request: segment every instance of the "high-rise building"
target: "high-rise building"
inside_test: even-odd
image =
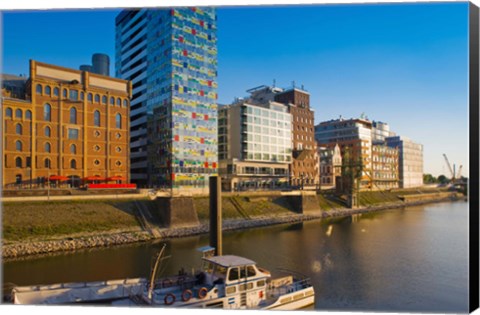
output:
[[[131,141],[130,145],[132,181],[141,185],[192,188],[201,188],[208,187],[208,176],[217,173],[217,80],[216,13],[215,8],[176,8],[172,9],[152,9],[124,10],[116,17],[116,58],[115,65],[117,77],[133,81],[133,95],[131,106]]]
[[[4,138],[2,150],[3,164],[2,188],[25,187],[33,188],[44,185],[47,179],[54,175],[68,178],[68,184],[76,186],[80,184],[84,178],[94,176],[108,180],[116,181],[121,178],[123,182],[129,182],[129,100],[131,96],[131,87],[128,81],[43,63],[30,60],[30,76],[27,80],[23,77],[2,76],[9,79],[2,83],[2,95],[1,100],[3,113],[2,132]]]

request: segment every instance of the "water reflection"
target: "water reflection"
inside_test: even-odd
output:
[[[315,308],[323,310],[359,310],[427,312],[467,312],[468,295],[468,203],[446,203],[427,206],[357,215],[353,217],[331,219],[224,233],[224,254],[234,254],[248,257],[269,270],[276,276],[295,271],[310,277],[315,287],[316,295]],[[148,277],[152,259],[160,249],[161,242],[152,243],[104,249],[79,251],[75,253],[14,262],[7,262],[4,266],[4,280],[22,285],[78,281],[91,281],[123,278]],[[163,274],[177,273],[181,266],[188,270],[200,266],[200,253],[194,249],[208,244],[208,236],[195,236],[167,242],[167,254],[172,256],[164,266]]]

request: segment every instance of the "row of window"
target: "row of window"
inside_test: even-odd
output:
[[[72,124],[77,124],[77,110],[74,106],[70,108],[69,123]],[[44,121],[51,121],[51,105],[47,103],[44,106]],[[101,116],[100,111],[96,110],[94,112],[94,126],[101,127]],[[115,125],[116,128],[121,129],[122,127],[122,117],[120,113],[117,113],[115,117],[116,124]],[[21,109],[16,109],[15,114],[15,118],[23,118],[23,113]],[[6,108],[6,117],[12,118],[13,112],[12,108]],[[26,112],[26,119],[31,121],[32,117],[32,113],[29,109]],[[21,125],[20,128],[20,133],[17,132],[17,134],[21,134]]]
[[[12,108],[6,108],[6,110],[5,114],[6,118],[13,118],[13,112]],[[23,119],[23,111],[20,109],[16,109],[15,112],[15,118]],[[26,110],[25,115],[25,119],[27,120],[31,120],[32,118],[32,111],[30,110]]]
[[[100,104],[100,98],[102,104],[106,105],[108,101],[110,105],[114,106],[115,105],[121,107],[123,102],[123,108],[128,106],[128,99],[123,99],[119,97],[116,98],[112,96],[109,98],[105,95],[101,96],[98,94],[87,93],[87,100],[91,103],[96,103]],[[80,100],[84,101],[85,94],[83,91],[73,90],[75,89],[67,90],[65,87],[62,91],[63,98],[67,98],[75,101]],[[44,89],[41,84],[36,84],[36,94],[40,95],[44,95],[51,96],[52,94],[52,90],[50,86],[46,85]],[[53,90],[53,96],[59,97],[60,90],[57,86]]]
[[[18,140],[15,142],[16,150],[16,151],[21,152],[23,151],[23,145],[22,141]],[[44,151],[50,153],[51,153],[51,145],[49,142],[45,142],[44,147]],[[70,147],[70,153],[73,154],[77,154],[77,148],[75,144],[71,144]],[[123,150],[122,149],[119,145],[115,149],[116,152],[119,153]],[[101,149],[99,145],[95,145],[94,148],[94,150],[98,152]]]
[[[23,166],[23,161],[22,157],[16,157],[15,160],[15,167],[20,168],[24,167]],[[51,167],[51,159],[49,158],[45,158],[44,161],[44,168],[46,168],[50,169]],[[71,159],[73,160],[70,160],[70,168],[72,169],[76,169],[77,167],[77,163],[75,159]],[[30,157],[27,157],[25,167],[31,167],[31,161]],[[94,166],[98,166],[102,163],[97,159],[93,161]],[[118,159],[115,163],[116,166],[119,167],[123,164]]]

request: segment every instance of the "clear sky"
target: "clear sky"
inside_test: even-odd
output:
[[[340,117],[349,118],[359,117],[363,112],[369,119],[387,122],[392,130],[424,145],[424,173],[449,175],[442,154],[446,153],[451,163],[463,164],[463,175],[468,173],[468,3],[405,4],[340,5],[239,7],[218,9],[218,60],[219,104],[230,103],[234,97],[246,96],[247,89],[264,84],[272,84],[275,78],[278,87],[290,87],[293,81],[310,92],[312,106],[315,111],[315,123]],[[115,37],[114,20],[119,10],[58,11],[3,12],[3,73],[28,75],[28,60],[32,59],[74,68],[91,62],[91,55],[96,52],[107,53],[111,58],[111,74],[113,74]]]

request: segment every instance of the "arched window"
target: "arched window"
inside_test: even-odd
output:
[[[27,110],[26,113],[26,118],[27,120],[31,120],[32,118],[32,112],[29,110]]]
[[[107,103],[107,96],[103,95],[105,96],[102,96],[102,104],[106,105]]]
[[[94,113],[94,126],[99,127],[100,127],[101,122],[100,117],[100,113],[97,109]]]
[[[47,137],[51,137],[51,128],[48,126],[46,126],[45,129],[45,136]]]
[[[112,107],[115,103],[115,98],[114,97],[110,97],[110,105],[112,105]]]
[[[70,110],[70,123],[72,124],[76,124],[77,122],[77,111],[75,107],[72,107]]]
[[[22,166],[23,162],[21,157],[17,157],[15,160],[15,164],[17,168],[22,168]]]
[[[45,89],[45,94],[49,96],[51,95],[51,87],[50,86],[46,86]]]
[[[58,97],[59,95],[59,89],[60,88],[56,87],[54,89],[54,96]]]
[[[100,97],[97,93],[95,96],[95,103],[99,103],[100,101]]]
[[[41,95],[43,91],[42,86],[39,84],[37,84],[36,87],[36,94],[37,94]]]
[[[73,144],[70,146],[70,152],[71,154],[75,154],[77,153],[76,146],[77,145]]]
[[[22,125],[21,124],[17,124],[16,127],[16,134],[18,135],[22,135],[23,131],[22,129]]]
[[[63,97],[66,98],[67,98],[68,94],[68,93],[67,89],[63,89]]]
[[[117,106],[119,106],[120,108],[121,104],[121,99],[119,98],[117,98]]]
[[[17,151],[21,152],[22,150],[22,142],[18,140],[16,142],[16,151]]]
[[[16,109],[15,112],[15,116],[16,118],[20,118],[21,119],[23,115],[23,113],[21,109]]]
[[[17,174],[16,177],[16,184],[21,184],[22,182],[22,176],[21,174]]]
[[[12,118],[13,112],[14,111],[10,108],[6,108],[6,117]]]
[[[128,106],[128,102],[125,98],[123,101],[123,106],[126,107]]]
[[[47,168],[51,168],[51,160],[48,158],[46,158],[44,162],[44,167]]]
[[[93,97],[92,93],[89,93],[87,97],[87,99],[89,102],[93,102]]]
[[[51,153],[51,147],[50,143],[46,142],[45,145],[45,152]]]
[[[44,107],[44,120],[47,121],[51,121],[51,105],[49,104],[45,104]]]
[[[76,169],[76,160],[71,160],[70,163],[70,168],[72,169]]]
[[[115,117],[116,124],[116,128],[121,129],[122,127],[122,118],[121,114],[117,113]]]

